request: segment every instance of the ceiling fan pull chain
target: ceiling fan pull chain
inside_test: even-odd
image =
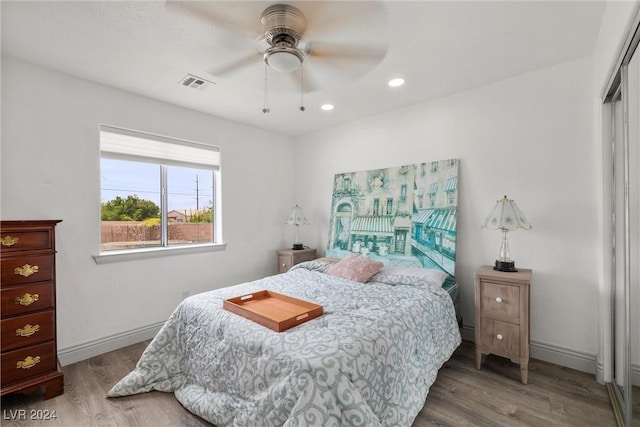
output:
[[[303,113],[305,111],[304,100],[304,77],[303,62],[300,67],[301,83],[301,104],[299,108]]]
[[[266,62],[265,64],[265,68],[264,87],[264,104],[262,112],[265,114],[270,113],[270,110],[268,106],[268,81],[267,76],[268,68]]]

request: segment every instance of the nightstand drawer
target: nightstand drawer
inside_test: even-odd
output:
[[[292,266],[292,264],[293,260],[291,256],[287,255],[278,255],[278,272],[281,273],[287,272]]]
[[[51,371],[56,370],[56,363],[55,342],[51,341],[46,343],[23,348],[2,354],[1,359],[1,385],[3,386]]]
[[[481,328],[482,338],[482,342],[485,348],[496,354],[507,357],[520,356],[520,329],[519,325],[508,323],[486,318],[483,318]]]
[[[1,308],[3,317],[19,314],[24,314],[40,310],[54,307],[54,286],[53,282],[44,282],[46,283],[30,284],[3,288],[1,292]]]
[[[39,282],[53,280],[54,275],[53,273],[54,257],[51,253],[46,255],[37,255],[10,257],[2,260],[1,271],[1,275],[2,287],[18,284]]]
[[[47,311],[4,319],[1,322],[1,348],[2,352],[36,344],[53,339],[54,337],[55,314],[53,309]]]
[[[483,316],[495,316],[501,318],[509,318],[518,319],[520,315],[520,288],[517,286],[505,285],[484,281],[481,291],[481,310]]]

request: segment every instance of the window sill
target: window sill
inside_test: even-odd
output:
[[[217,243],[213,244],[189,245],[179,246],[163,247],[128,250],[122,250],[110,252],[105,252],[92,256],[96,264],[104,264],[155,258],[167,256],[171,256],[187,254],[222,251],[226,249],[226,243]]]

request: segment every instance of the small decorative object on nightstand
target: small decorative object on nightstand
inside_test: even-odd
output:
[[[313,260],[317,258],[316,249],[284,249],[277,251],[278,263],[278,273],[284,273],[288,271],[291,267],[302,262],[309,261]]]
[[[515,363],[520,364],[521,380],[523,384],[527,384],[528,380],[530,315],[530,284],[533,270],[527,269],[521,269],[517,272],[500,272],[489,266],[483,266],[475,273],[475,362],[477,370],[481,368],[482,356],[486,354],[493,354],[508,358]]]
[[[300,240],[299,235],[299,229],[300,225],[308,225],[309,223],[305,216],[301,207],[296,204],[286,222],[286,224],[293,225],[296,227],[295,241],[292,248],[294,250],[303,250],[304,247]]]
[[[490,225],[494,228],[502,231],[502,244],[500,250],[499,258],[495,262],[494,270],[508,272],[517,272],[514,261],[510,259],[510,255],[507,238],[508,231],[514,231],[518,229],[523,229],[528,230],[533,228],[513,200],[508,199],[506,195],[502,199],[498,200],[493,210],[485,220],[481,227],[484,228]]]

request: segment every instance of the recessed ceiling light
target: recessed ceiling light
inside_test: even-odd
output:
[[[323,104],[321,107],[322,110],[326,111],[330,111],[334,109],[334,105],[330,104]]]
[[[402,86],[405,82],[406,81],[402,78],[394,78],[389,81],[388,84],[391,87],[397,87]]]

